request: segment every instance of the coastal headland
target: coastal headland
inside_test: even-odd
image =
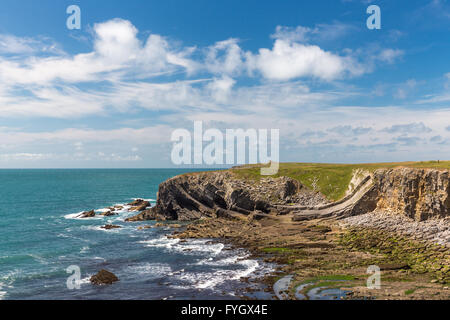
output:
[[[274,297],[292,299],[311,299],[323,292],[337,290],[341,299],[450,299],[450,161],[385,163],[353,165],[294,163],[281,163],[277,176],[265,177],[259,175],[260,165],[247,165],[226,170],[184,174],[165,181],[159,187],[156,206],[142,211],[126,221],[158,220],[163,224],[186,222],[186,226],[174,232],[172,238],[208,238],[248,249],[254,256],[279,265],[277,271],[261,280],[268,284],[270,288],[279,287],[279,279],[288,279],[281,292],[274,292]],[[373,265],[380,271],[380,285],[377,289],[367,285]]]

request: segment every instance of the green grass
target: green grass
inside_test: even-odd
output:
[[[354,169],[363,169],[373,173],[376,169],[385,168],[406,167],[421,168],[450,169],[450,161],[428,161],[424,162],[407,162],[385,163],[349,164],[331,164],[309,163],[280,163],[279,171],[274,177],[286,176],[295,179],[312,190],[314,190],[314,183],[316,186],[315,191],[319,191],[330,200],[335,201],[343,198],[350,182]],[[265,177],[260,175],[260,169],[261,165],[246,165],[231,170],[240,178],[258,180]]]
[[[409,289],[405,291],[405,295],[409,295],[413,294],[416,290],[415,288],[413,289]]]
[[[262,251],[268,253],[285,253],[292,252],[292,249],[279,247],[270,247],[266,248],[263,248]]]

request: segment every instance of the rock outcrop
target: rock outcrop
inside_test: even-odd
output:
[[[408,217],[417,221],[422,221],[435,218],[444,218],[450,216],[450,183],[448,170],[405,168],[397,168],[393,169],[380,169],[375,171],[373,175],[362,180],[352,193],[342,200],[326,206],[309,208],[303,208],[295,212],[294,221],[329,217],[342,218],[363,214],[375,211],[385,212]]]
[[[128,205],[132,207],[128,210],[131,211],[135,211],[140,212],[146,210],[151,205],[149,201],[146,201],[142,199],[138,199],[134,201],[128,204]]]
[[[450,176],[448,170],[400,168],[399,169],[377,170],[374,175],[379,195],[377,203],[377,209],[381,211],[386,211],[398,214],[403,214],[417,221],[421,221],[433,218],[443,218],[450,215]]]
[[[274,210],[272,203],[288,203],[294,201],[308,201],[316,204],[326,202],[325,197],[307,189],[297,181],[288,177],[262,179],[258,181],[245,181],[236,177],[232,173],[225,171],[217,171],[183,175],[172,178],[162,183],[159,187],[156,206],[126,220],[129,221],[158,220],[174,220],[187,221],[194,220],[204,217],[235,217],[248,215],[255,212],[268,213]]]
[[[101,226],[101,228],[107,230],[116,229],[123,228],[120,226],[115,225],[107,224],[109,225]]]
[[[208,217],[240,218],[251,215],[256,219],[266,217],[271,214],[294,213],[294,220],[306,220],[320,218],[343,218],[362,214],[378,210],[403,215],[419,221],[435,218],[442,218],[450,215],[450,195],[449,170],[404,168],[394,169],[380,169],[371,174],[365,171],[355,172],[359,176],[354,178],[345,198],[334,203],[330,203],[319,193],[309,190],[296,180],[287,177],[273,178],[263,178],[259,180],[244,180],[228,171],[205,172],[178,176],[163,182],[159,188],[156,207],[148,209],[142,199],[132,204],[136,208],[145,207],[141,213],[125,221],[164,220],[173,220],[188,221]]]
[[[96,285],[107,285],[112,284],[115,282],[119,281],[119,280],[116,275],[113,274],[113,273],[103,269],[98,272],[98,273],[94,275],[90,278],[90,282]]]
[[[301,208],[297,211],[295,205],[293,211],[294,215],[292,219],[294,221],[299,221],[316,219],[321,218],[343,218],[369,212],[375,210],[378,196],[378,187],[374,184],[372,176],[368,175],[362,180],[361,180],[359,185],[354,188],[352,192],[342,199],[333,203],[321,206]]]
[[[105,217],[112,216],[116,215],[118,214],[113,211],[109,210],[110,211],[107,211],[101,214],[103,216],[107,216]]]
[[[81,218],[88,218],[95,217],[95,211],[93,210],[89,211],[86,211],[82,213],[77,217]]]

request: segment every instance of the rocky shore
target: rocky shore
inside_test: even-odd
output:
[[[286,177],[247,180],[238,178],[232,170],[181,175],[168,180],[160,185],[156,206],[142,211],[127,222],[148,220],[169,221],[192,221],[184,230],[174,232],[173,236],[180,238],[216,238],[250,250],[254,255],[280,265],[278,273],[264,280],[272,286],[282,275],[289,275],[291,280],[285,296],[292,299],[308,296],[307,291],[316,288],[333,288],[346,289],[345,298],[407,299],[449,299],[450,270],[449,239],[450,195],[449,172],[445,170],[405,168],[394,168],[365,173],[358,172],[345,198],[334,203],[318,192],[313,191],[294,179]],[[367,267],[376,264],[382,271],[382,289],[370,290],[366,287]]]
[[[445,246],[450,248],[450,217],[439,219],[431,219],[419,222],[406,216],[394,214],[382,211],[376,211],[371,213],[350,217],[345,219],[339,224],[344,227],[349,227],[353,226],[358,227],[364,227],[391,231],[404,236],[409,237],[412,239],[427,241]]]

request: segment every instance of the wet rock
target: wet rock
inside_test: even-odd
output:
[[[147,226],[142,226],[138,227],[138,230],[142,230],[149,229],[153,228],[153,226],[145,225]]]
[[[100,228],[104,229],[108,230],[122,228],[121,226],[113,225],[107,225],[103,226]]]
[[[95,217],[95,211],[93,210],[89,211],[86,211],[82,213],[77,217],[81,218],[88,218]]]
[[[119,280],[116,275],[109,271],[102,269],[95,275],[94,275],[90,278],[90,282],[93,284],[98,285],[109,285],[114,283],[115,282],[119,281]]]
[[[158,216],[153,208],[142,211],[138,215],[128,218],[125,219],[126,222],[134,222],[152,220],[157,220]]]
[[[150,202],[146,201],[142,199],[138,199],[128,204],[129,205],[132,207],[128,210],[131,211],[143,211],[151,205]]]
[[[132,202],[127,204],[129,206],[133,206],[131,207],[139,205],[146,200],[141,199],[137,199]]]
[[[107,216],[113,216],[118,214],[112,211],[108,211],[103,213],[100,215]]]

